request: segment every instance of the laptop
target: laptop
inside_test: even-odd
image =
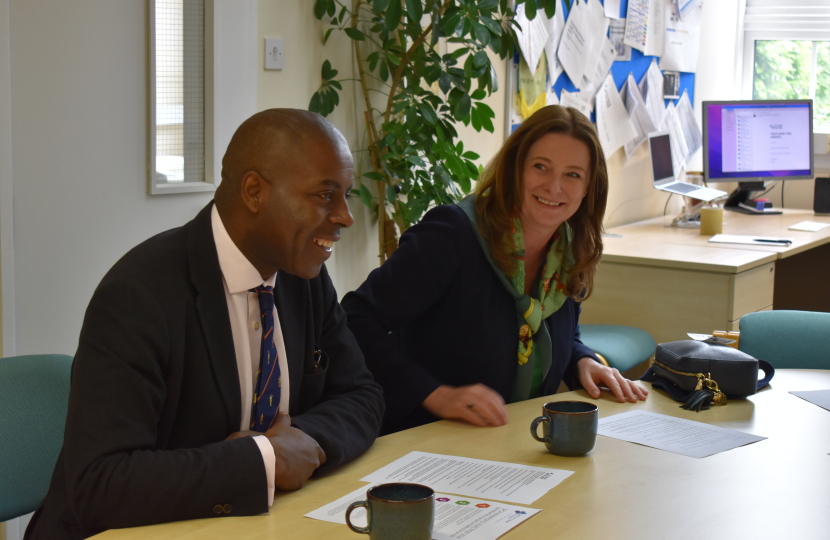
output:
[[[648,133],[648,144],[653,183],[653,188],[705,201],[710,201],[727,195],[727,192],[676,180],[672,157],[670,131],[661,131]]]

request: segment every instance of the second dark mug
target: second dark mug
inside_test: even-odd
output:
[[[537,441],[545,443],[548,450],[554,454],[564,456],[581,456],[586,454],[594,448],[596,441],[598,426],[598,406],[592,403],[577,401],[547,402],[543,407],[543,415],[534,419],[531,424],[531,434]],[[544,438],[538,436],[537,427],[542,422]]]
[[[434,500],[434,490],[426,486],[408,483],[390,483],[374,486],[368,490],[366,500],[353,503],[346,510],[346,523],[353,532],[368,534],[371,540],[431,540],[433,530]],[[367,514],[367,527],[357,527],[350,522],[351,512],[358,507],[365,507]]]

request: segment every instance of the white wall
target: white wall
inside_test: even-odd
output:
[[[13,199],[15,258],[15,333],[17,354],[56,352],[74,354],[86,304],[101,277],[126,250],[155,233],[183,224],[211,199],[211,193],[152,197],[147,194],[146,171],[147,133],[146,2],[10,0]]]

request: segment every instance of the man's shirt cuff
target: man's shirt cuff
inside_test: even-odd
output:
[[[267,491],[268,507],[273,506],[275,486],[275,454],[272,446],[268,439],[263,435],[252,437],[257,444],[261,452],[266,473],[268,486]]]

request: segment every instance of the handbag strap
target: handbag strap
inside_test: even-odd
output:
[[[759,380],[757,386],[757,390],[759,390],[768,384],[774,376],[775,370],[773,366],[769,362],[759,359],[759,368],[763,370],[765,375],[762,379]]]

